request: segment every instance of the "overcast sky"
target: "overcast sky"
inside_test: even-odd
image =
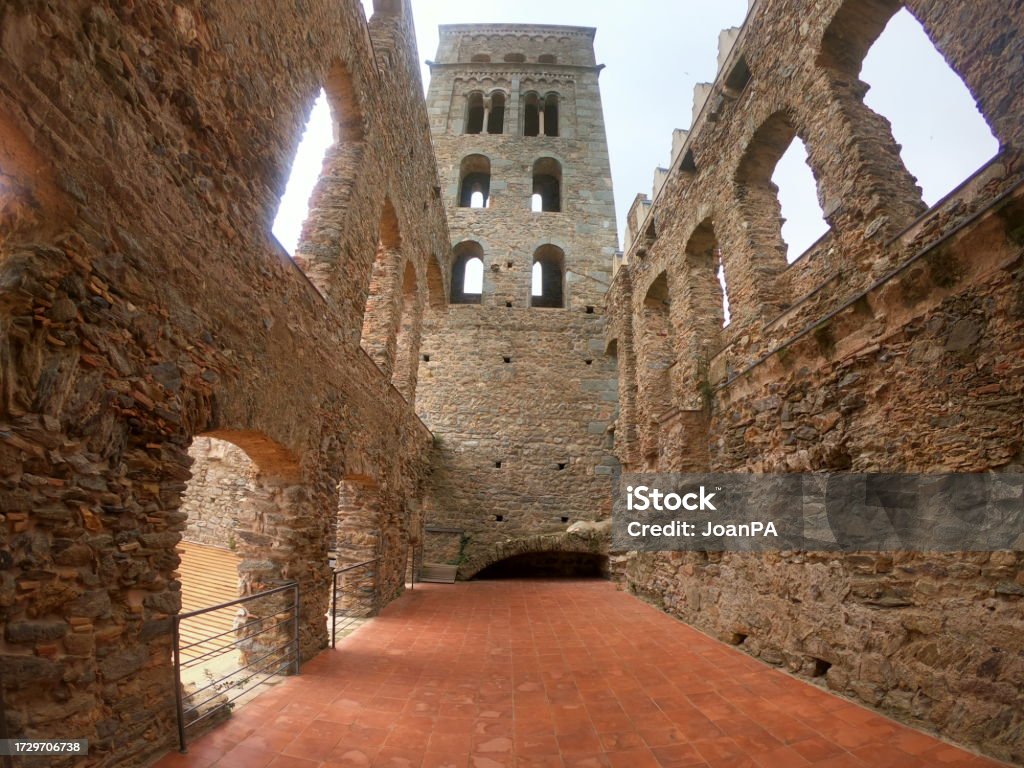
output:
[[[607,65],[600,79],[621,240],[625,216],[637,192],[651,193],[654,167],[669,164],[672,130],[690,127],[693,84],[712,81],[716,75],[718,35],[723,28],[741,25],[746,15],[747,0],[556,0],[412,0],[421,61],[435,57],[439,24],[496,22],[565,24],[597,27],[597,61]],[[963,83],[951,72],[909,12],[900,12],[868,55],[861,78],[872,86],[865,102],[892,122],[895,136],[902,145],[904,162],[924,189],[926,203],[933,204],[994,154],[997,147]],[[790,261],[796,258],[824,232],[812,178],[797,143],[780,163],[773,181],[779,185]],[[329,116],[324,103],[317,104],[274,230],[287,250],[293,253],[312,187],[320,171],[323,155],[331,140]],[[430,74],[423,68],[424,86]]]

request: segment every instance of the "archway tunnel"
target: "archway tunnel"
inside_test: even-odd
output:
[[[609,578],[609,560],[607,555],[591,552],[557,551],[529,552],[513,555],[490,564],[471,578],[475,580],[528,579],[596,579]]]

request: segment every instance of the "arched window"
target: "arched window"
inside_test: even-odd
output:
[[[533,166],[533,194],[532,209],[536,210],[537,199],[539,196],[540,211],[547,212],[558,212],[562,210],[561,199],[562,170],[559,162],[551,157],[537,159]]]
[[[490,97],[490,108],[487,129],[487,134],[499,135],[503,134],[506,100],[505,94],[499,91],[494,93]]]
[[[510,53],[505,55],[504,60],[507,63],[522,63],[526,61],[525,55],[521,53]]]
[[[460,168],[460,178],[459,207],[484,208],[489,207],[491,171],[489,159],[485,156],[476,154],[466,156],[462,161]]]
[[[686,325],[685,332],[688,336],[683,345],[689,360],[699,360],[716,351],[719,345],[720,331],[727,324],[728,312],[728,302],[725,289],[723,267],[720,249],[712,220],[708,218],[695,230],[686,247],[685,256],[685,271],[686,290],[682,292],[682,298],[686,303]]]
[[[550,93],[545,96],[544,102],[542,132],[544,136],[555,137],[559,136],[559,96],[554,93]]]
[[[555,245],[543,245],[535,252],[532,272],[531,301],[531,307],[550,308],[564,308],[564,252]]]
[[[806,147],[799,137],[795,137],[777,164],[771,180],[778,188],[778,196],[782,219],[781,234],[787,248],[787,261],[791,264],[828,231],[829,227],[819,204],[816,181],[809,165]]]
[[[524,108],[523,135],[531,137],[540,135],[540,102],[538,94],[532,92],[525,95],[524,100]]]
[[[671,316],[671,295],[667,273],[663,271],[651,284],[644,298],[636,351],[637,355],[639,398],[643,411],[641,426],[641,450],[649,465],[653,465],[657,459],[659,447],[660,420],[673,405],[672,368],[675,361],[676,349]]]
[[[491,63],[491,57],[486,54],[474,54],[471,58],[471,63]]]
[[[483,263],[483,250],[479,243],[472,241],[466,241],[457,245],[453,251],[450,304],[480,304],[482,299]]]
[[[893,16],[864,59],[861,79],[871,86],[863,100],[867,106],[890,121],[894,138],[900,146],[901,158],[922,189],[924,202],[930,207],[998,152],[999,146],[964,82],[935,47],[916,18],[904,8]]]
[[[484,128],[484,98],[482,93],[478,92],[474,92],[468,95],[465,129],[464,134],[479,134],[483,132]]]
[[[547,64],[556,64],[557,60],[556,56],[551,54],[543,54],[538,57],[538,63]]]

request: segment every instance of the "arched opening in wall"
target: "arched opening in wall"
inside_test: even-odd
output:
[[[504,123],[506,103],[506,99],[505,94],[499,91],[490,95],[490,107],[487,130],[488,134],[497,135],[501,135],[504,131]]]
[[[460,166],[459,206],[480,209],[489,207],[490,198],[491,166],[489,158],[478,153],[464,157]]]
[[[319,180],[324,172],[329,150],[335,142],[335,131],[326,90],[321,89],[311,111],[292,163],[285,189],[272,225],[272,233],[290,256],[295,256],[303,231],[303,226],[314,206],[311,198]]]
[[[787,247],[787,262],[792,263],[802,255],[830,229],[819,203],[816,181],[809,165],[806,147],[799,137],[795,137],[778,162],[772,177],[772,182],[777,187],[782,220],[781,233],[783,241]]]
[[[545,64],[557,64],[557,57],[552,54],[542,54],[538,56],[538,63]]]
[[[483,266],[483,250],[479,243],[472,241],[464,241],[456,246],[453,250],[450,304],[480,304],[482,300]]]
[[[550,137],[557,137],[560,135],[559,130],[559,123],[560,117],[559,110],[560,106],[558,93],[549,93],[544,97],[544,101],[542,131],[543,135]]]
[[[525,55],[521,53],[510,53],[505,55],[504,62],[509,63],[524,63],[526,59]]]
[[[539,95],[533,91],[524,95],[523,135],[529,137],[535,137],[540,135],[540,123],[541,105]]]
[[[724,287],[724,272],[719,245],[712,220],[707,219],[695,230],[686,247],[686,283],[682,293],[687,306],[686,333],[690,336],[684,352],[692,360],[704,359],[717,350],[721,339],[721,330],[726,322],[726,299]]]
[[[608,556],[589,552],[545,551],[547,552],[531,552],[514,555],[491,564],[475,575],[473,580],[534,579],[600,579],[608,577],[609,569]]]
[[[397,333],[399,289],[397,271],[401,262],[401,236],[397,214],[390,200],[386,198],[380,221],[377,250],[369,281],[360,345],[387,376],[392,374],[394,360],[394,345]]]
[[[822,229],[823,219],[818,201],[814,178],[805,162],[806,153],[787,112],[781,111],[769,117],[754,134],[743,155],[736,176],[737,192],[752,250],[757,254],[759,281],[770,280],[804,252],[797,247],[815,242],[827,228]],[[780,198],[783,193],[787,202],[787,211],[793,218],[792,222],[784,222]],[[793,242],[791,248],[783,238],[783,224],[787,224],[786,233]],[[780,168],[780,160],[793,149],[785,167]],[[786,189],[781,195],[779,184]]]
[[[484,118],[485,114],[484,97],[483,93],[479,92],[473,92],[468,95],[467,100],[467,108],[464,134],[479,134],[483,132],[484,128]]]
[[[240,694],[273,675],[294,672],[294,595],[272,595],[239,605],[217,606],[272,589],[284,582],[280,559],[271,554],[285,546],[291,510],[284,490],[297,481],[298,465],[281,447],[255,433],[217,432],[195,437],[188,451],[194,462],[180,508],[188,517],[178,550],[182,560],[177,570],[181,583],[181,614],[204,610],[200,615],[181,618],[179,642],[186,709],[198,716],[224,703],[216,691],[227,690]],[[273,527],[265,527],[265,520],[277,521]]]
[[[932,206],[999,151],[999,145],[966,85],[936,48],[920,23],[906,8],[901,8],[889,20],[863,59],[860,79],[871,87],[863,100],[873,111],[889,120],[905,166],[918,180],[926,205]],[[878,19],[886,18],[885,12]]]
[[[541,308],[564,308],[565,257],[563,251],[556,246],[548,244],[538,248],[534,255],[531,277],[531,306]]]
[[[533,195],[531,201],[531,209],[536,211],[539,196],[539,207],[541,212],[560,212],[562,208],[562,171],[561,164],[553,158],[545,157],[537,160],[533,166]]]
[[[419,321],[422,316],[422,310],[415,267],[411,261],[407,261],[402,280],[400,319],[396,345],[396,359],[392,383],[410,403],[414,403],[420,336]]]
[[[335,255],[341,248],[336,238],[348,210],[353,188],[361,170],[365,133],[364,118],[354,81],[347,67],[339,61],[329,70],[319,97],[314,104],[295,156],[282,200],[273,225],[274,234],[319,289],[325,290],[328,275],[335,265]]]
[[[491,57],[486,54],[474,54],[471,58],[471,63],[491,63]]]

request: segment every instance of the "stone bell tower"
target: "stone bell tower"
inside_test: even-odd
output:
[[[495,24],[441,26],[439,51],[431,65],[428,111],[452,240],[450,307],[427,318],[421,358],[418,408],[437,438],[432,478],[427,497],[426,561],[461,562],[462,577],[504,554],[536,551],[538,534],[561,534],[576,521],[602,519],[610,513],[613,425],[617,410],[616,361],[603,347],[603,303],[617,246],[614,201],[594,48],[595,29],[563,26]]]

